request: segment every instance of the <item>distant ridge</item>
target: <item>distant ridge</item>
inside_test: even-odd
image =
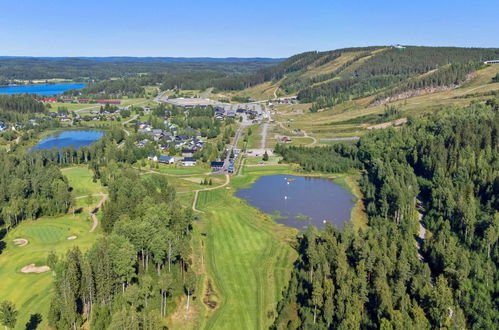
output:
[[[96,62],[131,62],[154,63],[178,63],[201,62],[226,63],[255,62],[261,61],[270,62],[279,62],[284,59],[282,58],[250,57],[250,58],[229,57],[225,58],[203,57],[144,57],[122,56],[98,57],[48,57],[26,56],[0,56],[0,59],[36,59],[49,61],[54,60],[54,61],[69,60],[86,60]]]

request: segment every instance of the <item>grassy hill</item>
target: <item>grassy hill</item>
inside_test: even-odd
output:
[[[275,66],[260,71],[273,72],[272,78],[242,90],[226,93],[228,97],[235,95],[250,97],[254,99],[266,100],[287,96],[297,96],[297,103],[274,105],[272,118],[282,125],[276,125],[271,133],[291,135],[295,129],[308,132],[308,136],[317,138],[317,143],[326,142],[320,138],[360,136],[368,132],[370,128],[384,127],[397,120],[403,122],[408,116],[421,115],[439,110],[448,106],[465,106],[473,102],[482,102],[499,95],[499,84],[492,79],[499,73],[499,65],[484,65],[484,61],[499,57],[499,49],[439,47],[408,47],[401,49],[394,47],[369,47],[344,49],[325,52],[310,52],[291,57]],[[302,139],[296,134],[293,143],[310,144],[310,139]]]

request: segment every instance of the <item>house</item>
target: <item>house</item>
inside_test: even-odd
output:
[[[285,136],[281,138],[281,141],[287,143],[292,141],[291,138],[290,138],[286,136]]]
[[[187,157],[192,157],[196,151],[197,150],[191,149],[182,149],[182,156]]]
[[[175,140],[178,141],[185,141],[189,140],[189,136],[188,136],[184,134],[180,134],[176,136]]]
[[[55,98],[47,98],[40,100],[45,103],[53,103],[57,102],[57,99]]]
[[[196,159],[193,157],[184,157],[182,160],[182,165],[185,166],[195,166],[196,164]]]
[[[71,118],[67,117],[60,117],[60,121],[63,122],[67,122],[71,121]]]
[[[157,155],[150,155],[147,157],[148,159],[149,160],[156,162],[158,161],[158,159]]]
[[[235,118],[236,116],[236,110],[231,108],[232,109],[227,110],[227,117],[230,118]]]
[[[222,170],[224,165],[224,162],[220,161],[212,161],[211,164],[211,168],[213,172],[218,172]]]
[[[176,159],[172,156],[164,155],[159,157],[159,162],[163,164],[174,164],[175,160]],[[185,164],[184,166],[186,166]]]

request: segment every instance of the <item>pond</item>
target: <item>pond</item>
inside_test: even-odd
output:
[[[88,131],[64,131],[52,134],[48,136],[41,141],[30,150],[36,150],[51,149],[55,147],[59,149],[65,147],[73,146],[77,149],[82,146],[86,146],[90,145],[102,137],[104,133],[100,131],[86,130]]]
[[[236,196],[245,200],[251,205],[258,208],[263,212],[272,215],[276,222],[302,230],[306,229],[310,224],[320,229],[324,228],[326,222],[330,222],[338,228],[343,228],[344,222],[349,221],[355,198],[350,192],[335,183],[332,179],[284,175],[272,175],[258,178],[249,188],[241,189],[236,192]]]
[[[32,85],[14,86],[0,87],[0,94],[16,94],[23,93],[45,95],[54,95],[61,94],[65,91],[71,89],[81,89],[87,85],[83,83],[69,83],[67,84],[42,84]]]

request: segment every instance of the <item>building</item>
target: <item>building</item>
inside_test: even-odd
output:
[[[220,161],[212,161],[211,164],[211,168],[213,172],[218,172],[223,170],[224,162]]]
[[[185,166],[195,166],[196,164],[196,159],[193,157],[184,157],[182,160],[182,165]]]
[[[164,155],[159,157],[159,162],[163,164],[174,164],[175,160],[176,159],[172,156]]]
[[[182,156],[187,157],[192,157],[196,151],[197,150],[189,149],[182,149]]]
[[[146,158],[149,158],[147,159],[155,162],[158,161],[158,157],[155,155],[150,155]]]

